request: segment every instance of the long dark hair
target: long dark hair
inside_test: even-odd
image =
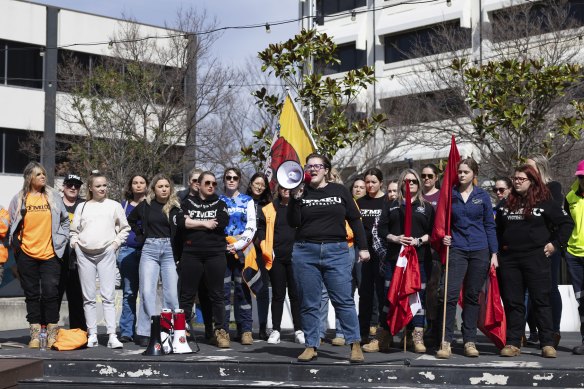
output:
[[[146,193],[148,190],[149,181],[148,179],[145,175],[141,174],[133,174],[127,183],[124,189],[124,197],[127,201],[131,201],[135,198],[133,196],[132,185],[134,178],[139,177],[143,178],[145,180],[146,186]]]
[[[507,206],[511,212],[516,212],[523,207],[523,215],[528,216],[530,215],[534,206],[540,202],[551,199],[551,195],[549,190],[536,170],[532,167],[528,165],[523,165],[515,168],[515,172],[520,172],[525,173],[531,184],[525,196],[522,196],[516,191],[514,186],[507,199]]]
[[[265,187],[263,191],[260,195],[257,201],[260,206],[268,205],[272,200],[272,195],[270,191],[269,183],[265,175],[265,174],[257,172],[253,175],[249,181],[248,187],[246,193],[249,196],[253,197],[252,186],[254,181],[258,178],[262,178],[264,183]]]

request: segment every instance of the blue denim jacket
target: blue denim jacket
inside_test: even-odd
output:
[[[453,248],[471,251],[489,249],[490,253],[496,253],[498,249],[495,224],[490,196],[481,188],[473,186],[473,189],[465,204],[457,187],[453,187],[451,225],[452,247]]]

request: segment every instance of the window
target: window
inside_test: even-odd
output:
[[[447,22],[447,23],[435,25],[416,30],[384,36],[384,49],[385,63],[393,63],[409,59],[458,50],[465,48],[471,47],[471,30],[460,27],[459,22]]]
[[[41,89],[43,78],[43,58],[41,55],[42,47],[27,43],[23,43],[4,40],[0,40],[0,47],[4,49],[0,57],[2,63],[0,66],[0,83],[7,85],[13,85]]]
[[[333,14],[342,12],[346,11],[350,11],[356,8],[366,6],[366,0],[317,0],[317,16],[328,16]]]
[[[322,63],[318,68],[326,75],[349,71],[360,68],[366,65],[366,50],[357,50],[354,42],[352,43],[338,46],[335,55],[340,60],[340,64],[327,64],[323,71],[322,67]]]
[[[383,110],[388,116],[390,125],[394,126],[405,125],[411,125],[419,123],[437,121],[464,116],[466,108],[463,98],[454,91],[449,89],[418,94],[395,97],[379,100]]]
[[[8,173],[21,174],[24,168],[30,161],[39,159],[32,156],[40,156],[40,134],[33,134],[28,131],[8,129],[0,128],[0,137],[2,140],[2,148],[0,148],[0,165],[2,169],[2,173]]]

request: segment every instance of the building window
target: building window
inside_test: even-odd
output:
[[[0,158],[2,173],[22,174],[25,166],[31,161],[40,159],[33,157],[40,155],[41,134],[33,133],[28,131],[0,128],[0,137],[2,141],[2,146],[0,149]]]
[[[384,49],[385,63],[393,63],[405,60],[458,50],[471,47],[471,29],[461,28],[458,21],[443,23],[411,31],[384,36]]]
[[[27,43],[23,43],[4,40],[0,40],[0,46],[3,50],[3,54],[0,57],[2,61],[2,65],[0,65],[0,83],[6,85],[11,85],[41,89],[43,78],[43,56],[40,56],[44,49],[40,46],[34,45]]]
[[[340,64],[328,64],[324,67],[321,65],[316,67],[326,75],[349,71],[360,68],[366,65],[366,51],[356,49],[355,41],[351,43],[337,46],[335,56],[340,60]]]
[[[342,12],[346,11],[350,11],[356,8],[366,6],[366,0],[317,0],[317,16],[328,16],[333,14]]]

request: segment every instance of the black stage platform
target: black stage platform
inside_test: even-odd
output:
[[[233,388],[237,387],[270,388],[276,387],[295,388],[332,388],[461,387],[547,387],[584,388],[584,356],[573,355],[570,349],[580,343],[580,333],[563,333],[557,359],[543,359],[537,347],[523,347],[521,357],[509,358],[499,357],[498,350],[482,337],[478,345],[481,356],[477,358],[462,357],[462,343],[453,347],[454,356],[448,360],[435,360],[433,352],[423,355],[393,349],[391,353],[365,354],[365,363],[357,365],[348,363],[349,347],[337,347],[325,342],[318,351],[319,359],[310,363],[298,363],[295,358],[302,352],[303,346],[292,343],[292,333],[284,333],[279,346],[256,340],[252,346],[243,346],[233,341],[231,349],[219,349],[200,341],[198,353],[155,357],[140,355],[144,349],[128,343],[123,350],[111,350],[106,347],[106,336],[100,336],[100,347],[66,352],[33,350],[11,347],[5,342],[13,342],[13,346],[24,346],[28,340],[25,330],[0,332],[0,342],[4,344],[0,352],[0,388],[11,387],[17,379],[19,388],[83,388],[98,387],[127,388],[146,387],[185,388],[189,387],[212,388]],[[38,363],[42,360],[42,373]]]

